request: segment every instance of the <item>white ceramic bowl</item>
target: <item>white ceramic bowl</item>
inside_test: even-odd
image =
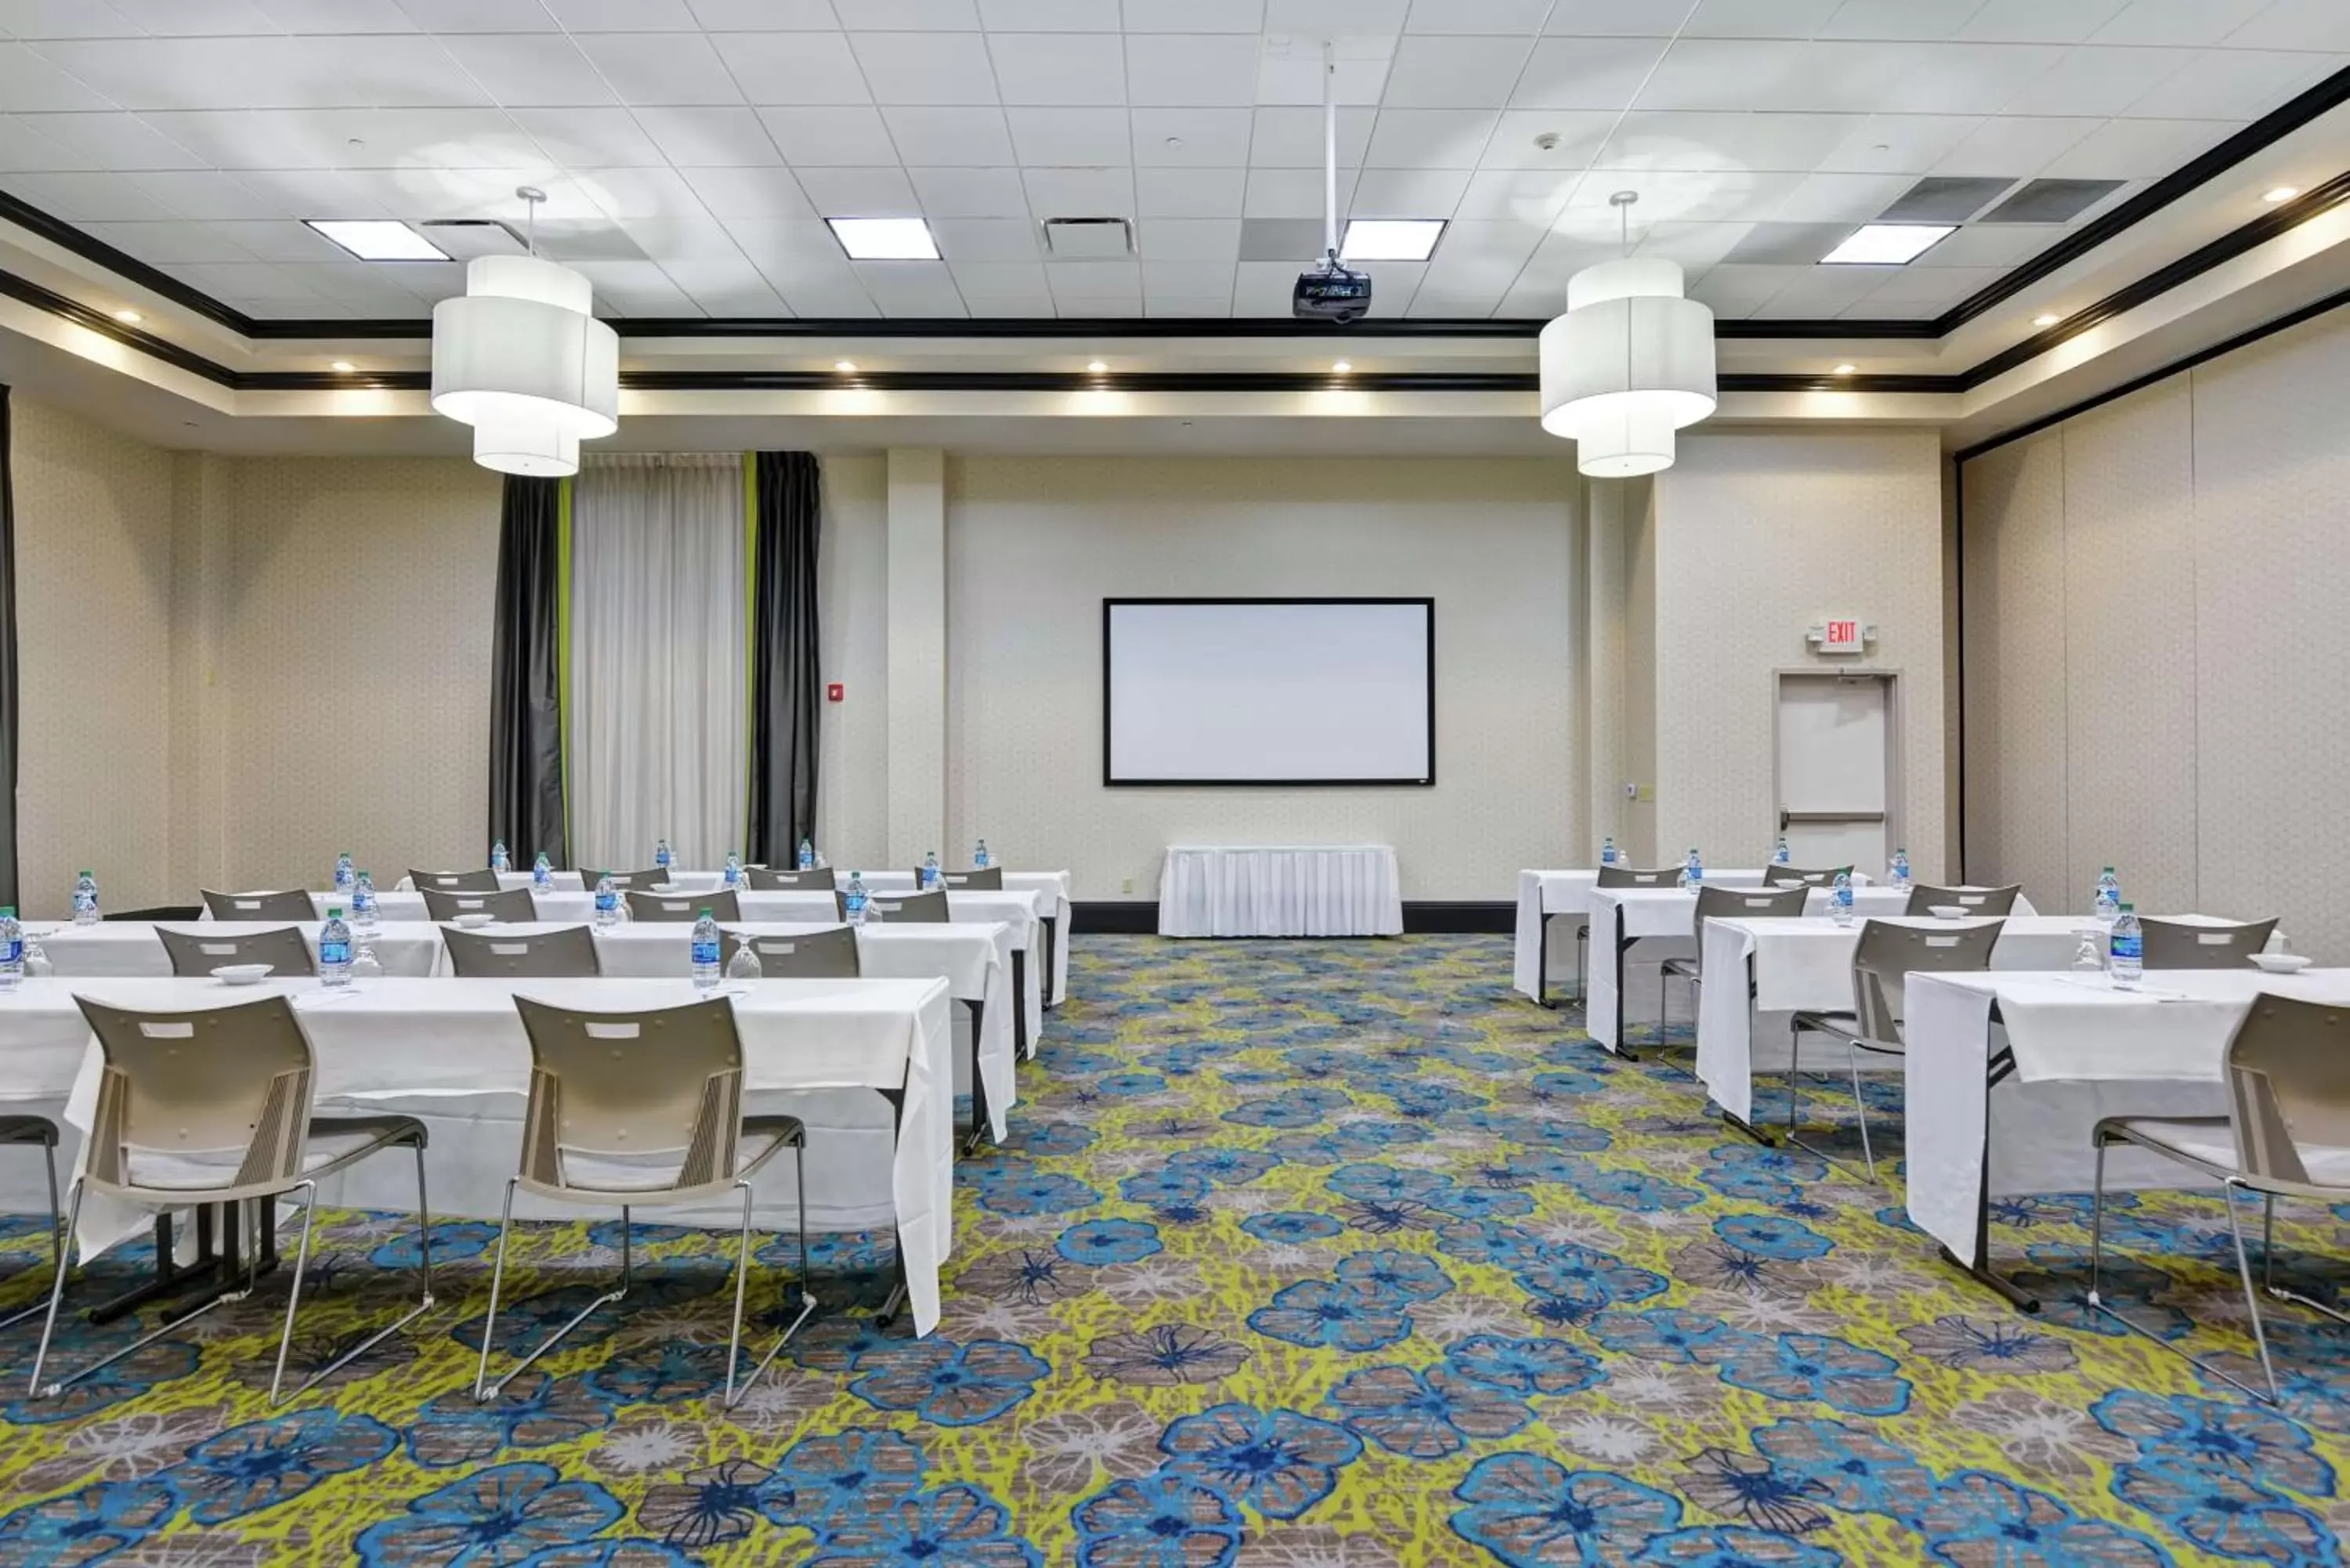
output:
[[[1773,886],[1780,889],[1785,889],[1804,887],[1807,885],[1802,878],[1781,878],[1773,881]]]
[[[2309,956],[2300,954],[2259,952],[2248,955],[2251,962],[2264,972],[2275,974],[2293,974],[2309,967],[2313,961]]]
[[[461,929],[473,929],[484,927],[497,923],[497,916],[485,912],[475,912],[454,916],[450,923]]]
[[[1936,919],[1947,920],[1956,920],[1965,918],[1967,911],[1963,906],[1931,906],[1929,912]]]
[[[256,984],[273,971],[274,965],[266,963],[253,963],[215,967],[211,971],[212,975],[224,984],[241,986]]]

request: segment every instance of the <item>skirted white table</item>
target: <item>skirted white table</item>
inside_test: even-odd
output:
[[[165,978],[172,974],[169,955],[156,933],[160,926],[151,922],[110,920],[89,926],[66,926],[40,933],[36,939],[56,976],[68,978]],[[367,940],[387,976],[425,977],[442,971],[445,950],[439,926],[421,921],[384,925]],[[286,929],[286,921],[163,922],[161,927],[197,938],[203,944],[224,949],[204,955],[221,966],[238,961],[223,939]],[[313,965],[317,960],[319,922],[307,922],[297,928],[309,948]]]
[[[1398,935],[1403,930],[1399,876],[1393,848],[1386,846],[1170,846],[1166,854],[1159,893],[1159,932],[1169,937],[1324,937]]]
[[[2043,973],[1917,974],[1905,988],[1907,1213],[1942,1245],[1946,1259],[2022,1305],[2030,1298],[1990,1268],[1987,1206],[1993,1196],[2089,1190],[2095,1168],[2090,1129],[2105,1116],[2225,1116],[2229,1102],[2221,1076],[2226,1045],[2256,996],[2265,993],[2337,1005],[2350,1004],[2350,970],[2313,970],[2289,978],[2245,969],[2148,971],[2137,991],[2118,990],[2100,976]],[[2107,1151],[2106,1184],[2113,1190],[2202,1186],[2191,1169],[2127,1145]]]
[[[1586,928],[1589,893],[1596,885],[1598,872],[1594,869],[1521,869],[1516,909],[1513,989],[1547,1006],[1547,982],[1559,973],[1555,961],[1571,949],[1574,937]],[[1761,870],[1732,869],[1707,872],[1707,881],[1727,887],[1760,887],[1763,874]],[[1553,938],[1560,939],[1558,954],[1551,952]]]
[[[100,1057],[74,995],[134,1010],[220,1004],[290,994],[319,1059],[316,1102],[321,1113],[400,1113],[420,1116],[432,1133],[427,1159],[435,1218],[495,1218],[518,1155],[530,1068],[529,1044],[513,1000],[516,994],[603,1012],[679,1006],[704,995],[681,981],[613,979],[519,981],[388,979],[331,992],[309,980],[232,989],[208,980],[49,980],[30,981],[0,998],[0,1088],[12,1100],[57,1106],[73,1129],[87,1129],[94,1107]],[[733,1006],[746,1065],[746,1109],[788,1112],[806,1121],[809,1226],[819,1233],[895,1227],[917,1332],[927,1333],[938,1321],[940,1269],[951,1249],[952,1136],[948,986],[941,981],[781,981],[722,989]],[[323,1202],[400,1210],[414,1203],[413,1169],[397,1159],[366,1162],[328,1185]],[[763,1224],[787,1229],[795,1220],[792,1161],[776,1161],[759,1176],[754,1200]],[[140,1228],[141,1216],[97,1212],[85,1203],[82,1247],[110,1242]],[[19,1212],[46,1206],[37,1174],[26,1181],[13,1161],[1,1175]],[[740,1219],[715,1210],[660,1216],[723,1227]],[[561,1214],[560,1208],[518,1195],[516,1213]]]

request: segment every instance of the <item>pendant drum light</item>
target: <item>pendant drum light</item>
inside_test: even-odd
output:
[[[1683,297],[1683,269],[1669,260],[1627,256],[1586,268],[1568,280],[1568,312],[1546,325],[1539,338],[1542,424],[1548,432],[1576,441],[1578,471],[1590,477],[1626,477],[1659,472],[1675,462],[1675,431],[1711,415],[1717,405],[1712,312],[1705,305]],[[1628,212],[1638,194],[1625,191],[1610,197],[1624,217],[1626,248],[1628,253]]]

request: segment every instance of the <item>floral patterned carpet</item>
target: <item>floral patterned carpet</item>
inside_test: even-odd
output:
[[[1887,1187],[1729,1134],[1669,1056],[1625,1065],[1508,991],[1506,939],[1427,937],[1373,943],[1171,944],[1146,939],[1081,940],[1070,1001],[1024,1075],[1014,1144],[962,1167],[944,1324],[924,1342],[875,1331],[868,1314],[887,1285],[888,1237],[827,1237],[816,1251],[820,1316],[731,1421],[714,1415],[731,1286],[720,1238],[639,1226],[639,1290],[486,1408],[469,1398],[494,1228],[463,1221],[436,1228],[442,1303],[435,1316],[278,1414],[265,1404],[282,1283],[192,1324],[57,1403],[0,1403],[0,1564],[861,1564],[1118,1568],[1481,1563],[1783,1568],[1945,1562],[1961,1567],[2337,1563],[2350,1440],[2350,1335],[2282,1308],[2271,1316],[2291,1384],[2281,1413],[2259,1407],[2084,1309],[2085,1198],[2002,1204],[1994,1251],[2050,1303],[2030,1319],[1941,1266]],[[2218,1204],[2152,1194],[2115,1214],[2116,1293],[2145,1321],[2243,1375],[2253,1370]],[[394,1217],[341,1214],[328,1231],[294,1360],[314,1367],[411,1286],[415,1240]],[[617,1260],[617,1224],[533,1228],[521,1248],[525,1302],[497,1331],[509,1350],[579,1308]],[[2280,1225],[2280,1273],[2312,1292],[2342,1286],[2343,1216],[2302,1207]],[[38,1221],[12,1223],[0,1309],[41,1288]],[[19,1395],[33,1351],[29,1324],[0,1334],[0,1395]],[[76,1327],[63,1352],[74,1363],[133,1331]],[[1898,1139],[1898,1095],[1885,1095],[1872,1129]]]

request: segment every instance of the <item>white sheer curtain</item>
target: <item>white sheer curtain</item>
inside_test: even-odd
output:
[[[622,455],[587,461],[573,487],[569,783],[576,865],[604,870],[650,867],[657,839],[667,836],[684,867],[714,867],[738,845],[746,821],[747,722],[744,516],[741,459],[737,454]]]

